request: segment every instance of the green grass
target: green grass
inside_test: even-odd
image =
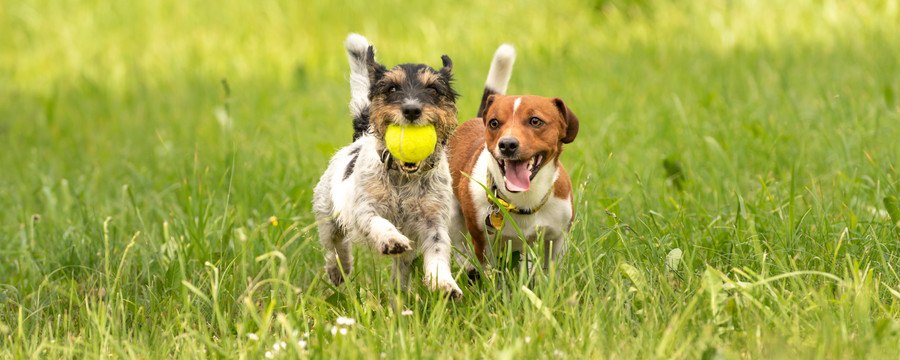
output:
[[[20,1],[0,3],[0,332],[0,358],[143,358],[262,357],[277,341],[289,344],[278,357],[421,358],[894,358],[900,348],[900,234],[898,214],[900,141],[900,8],[898,1],[525,1],[514,4],[461,1],[430,4],[249,1]],[[519,55],[509,91],[563,97],[581,119],[581,132],[562,157],[576,184],[577,215],[568,255],[550,274],[497,273],[479,284],[463,286],[464,300],[451,303],[418,287],[404,294],[391,285],[389,261],[359,249],[355,273],[347,284],[333,289],[325,279],[310,208],[311,190],[332,152],[349,141],[347,65],[341,40],[351,31],[365,33],[378,47],[381,61],[388,64],[411,61],[439,64],[443,52],[454,58],[461,117],[474,115],[491,54],[500,42],[513,42]],[[346,335],[330,333],[339,316],[356,319]]]

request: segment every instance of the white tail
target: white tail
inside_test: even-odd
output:
[[[512,73],[513,65],[515,61],[516,54],[513,46],[509,44],[501,44],[495,52],[486,81],[481,103],[476,117],[482,117],[487,103],[488,97],[492,95],[498,94],[502,95],[506,93],[507,87]]]
[[[494,55],[485,85],[486,88],[490,88],[495,94],[505,94],[511,75],[516,56],[515,48],[509,44],[503,44],[499,46]]]
[[[351,91],[350,110],[354,119],[358,119],[369,105],[368,93],[370,85],[366,60],[367,51],[370,45],[368,40],[363,36],[352,32],[347,38],[345,42],[350,66],[350,79],[349,77]]]

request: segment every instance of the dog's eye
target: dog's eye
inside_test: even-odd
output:
[[[492,129],[496,129],[498,128],[500,124],[498,120],[496,119],[491,119],[490,121],[489,119],[488,126]]]
[[[544,123],[542,120],[536,117],[531,117],[529,120],[529,125],[533,126],[534,127],[539,127],[543,125]]]
[[[430,94],[432,95],[436,95],[438,94],[438,90],[432,85],[427,87],[426,87],[425,91]]]
[[[397,85],[391,85],[388,90],[390,92],[395,92],[399,90],[399,86]]]

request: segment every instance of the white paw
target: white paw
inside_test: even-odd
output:
[[[410,240],[402,234],[396,231],[389,231],[376,236],[376,243],[380,252],[385,255],[394,255],[401,254],[412,249]]]
[[[449,269],[444,270],[440,270],[432,272],[427,272],[424,280],[427,287],[433,291],[441,291],[448,295],[452,299],[457,299],[461,298],[463,294],[453,277]]]

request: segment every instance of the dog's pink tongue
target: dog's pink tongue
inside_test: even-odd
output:
[[[530,186],[530,171],[528,168],[528,163],[524,161],[508,161],[506,165],[505,183],[508,190],[519,192],[528,190]]]

